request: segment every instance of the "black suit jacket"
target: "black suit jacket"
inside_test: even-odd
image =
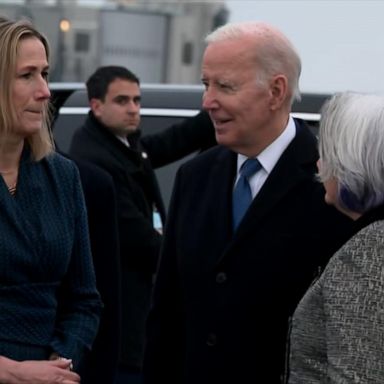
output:
[[[120,310],[120,277],[119,252],[117,230],[116,201],[114,187],[112,179],[106,172],[92,164],[73,158],[79,170],[87,208],[88,219],[91,247],[97,287],[104,305],[100,321],[99,329],[92,348],[91,352],[87,353],[83,362],[80,367],[81,382],[85,384],[102,383],[114,383],[119,353],[121,317]]]
[[[152,279],[157,266],[162,237],[153,227],[152,216],[154,205],[165,222],[165,211],[158,184],[153,168],[176,160],[194,151],[214,143],[214,131],[208,116],[204,113],[157,134],[141,137],[137,134],[129,136],[130,149],[118,139],[90,113],[84,125],[74,133],[70,149],[71,154],[94,163],[107,171],[113,178],[117,196],[117,201],[122,287],[122,314],[123,318],[121,363],[130,368],[141,368],[143,355],[145,323],[152,291]]]
[[[314,177],[317,159],[316,140],[304,125],[296,120],[296,136],[281,157],[248,210],[236,233],[232,231],[231,203],[233,186],[236,174],[236,154],[223,147],[215,147],[182,166],[177,174],[154,296],[154,301],[148,324],[148,339],[144,370],[146,384],[166,382],[175,384],[248,383],[278,384],[283,370],[287,329],[290,315],[318,270],[351,233],[353,225],[351,221],[324,203],[324,190]]]

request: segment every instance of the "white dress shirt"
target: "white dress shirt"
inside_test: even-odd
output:
[[[256,157],[261,164],[262,168],[252,176],[250,177],[249,181],[252,193],[252,198],[254,198],[260,190],[269,175],[272,171],[275,165],[285,150],[294,138],[296,133],[296,127],[293,118],[290,116],[286,127],[282,133],[267,147]],[[236,184],[239,177],[239,171],[242,165],[248,158],[242,154],[238,154],[237,163],[237,173]]]

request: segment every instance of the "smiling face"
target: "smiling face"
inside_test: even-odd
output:
[[[20,40],[17,50],[16,66],[13,79],[11,83],[11,98],[15,112],[16,120],[13,129],[13,134],[23,138],[27,137],[35,133],[41,129],[43,124],[44,114],[50,95],[47,81],[48,73],[48,64],[46,51],[44,45],[38,38],[32,37],[28,37]]]
[[[121,79],[117,78],[109,84],[104,100],[96,99],[91,99],[91,107],[94,114],[105,126],[115,134],[120,136],[124,136],[137,130],[140,122],[141,90],[139,86],[136,82],[132,82],[125,79]]]
[[[247,155],[253,155],[269,141],[270,136],[275,134],[270,131],[273,114],[271,103],[273,99],[273,93],[267,80],[263,86],[257,79],[258,72],[254,55],[255,46],[253,42],[246,39],[233,39],[209,44],[204,54],[202,66],[202,81],[205,86],[205,91],[203,97],[203,108],[207,110],[213,122],[218,143],[226,146],[237,152]]]

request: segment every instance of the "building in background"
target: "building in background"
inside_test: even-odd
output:
[[[15,19],[25,17],[31,20],[49,39],[52,51],[51,58],[52,67],[51,74],[51,81],[60,82],[83,82],[98,66],[112,64],[126,66],[137,74],[143,83],[200,83],[200,68],[201,56],[204,49],[204,36],[216,27],[228,21],[228,13],[223,1],[208,2],[179,0],[169,1],[125,0],[38,0],[10,1],[0,0],[0,14]]]

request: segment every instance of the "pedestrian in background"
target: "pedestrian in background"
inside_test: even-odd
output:
[[[213,127],[208,115],[203,112],[163,131],[150,135],[141,135],[140,124],[141,91],[139,78],[125,67],[117,66],[105,66],[97,69],[86,82],[88,96],[91,110],[83,126],[74,133],[70,148],[70,155],[93,163],[107,171],[112,177],[116,191],[122,291],[121,301],[122,319],[121,353],[119,367],[118,383],[136,383],[141,381],[141,376],[145,337],[145,326],[151,298],[154,277],[161,245],[166,213],[154,169],[175,161],[191,153],[216,144]]]

